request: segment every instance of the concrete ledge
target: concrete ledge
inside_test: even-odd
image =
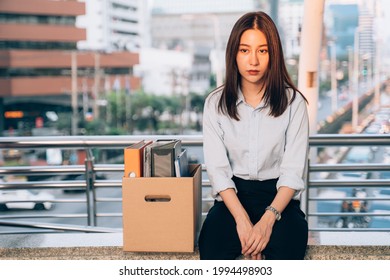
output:
[[[145,253],[123,252],[122,247],[122,233],[89,234],[71,233],[61,233],[55,234],[51,233],[49,234],[30,234],[0,235],[0,259],[5,260],[111,260],[198,260],[199,256],[198,252],[190,253]],[[310,238],[306,257],[307,260],[390,260],[390,233],[328,233],[316,233]],[[340,244],[343,240],[348,238],[349,243]],[[364,240],[357,246],[358,239]]]
[[[123,252],[121,247],[75,247],[71,248],[4,248],[0,249],[1,260],[91,260],[199,260],[199,256],[198,252],[190,253],[143,253]],[[334,246],[309,245],[305,260],[390,260],[390,250],[388,246]]]
[[[305,259],[310,260],[390,260],[390,246],[358,246],[354,245],[348,246],[337,246],[315,245],[309,245]]]
[[[68,248],[26,248],[0,249],[0,259],[27,260],[195,260],[199,259],[198,253],[141,253],[123,252],[122,247],[75,247],[71,248],[67,247]]]

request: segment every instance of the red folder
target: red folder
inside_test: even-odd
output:
[[[143,161],[144,148],[148,145],[152,143],[152,141],[145,141],[143,140],[130,146],[125,148],[124,151],[124,177],[142,177],[143,171]]]

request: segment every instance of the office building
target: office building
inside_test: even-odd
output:
[[[33,128],[41,128],[46,126],[46,122],[50,120],[49,116],[62,111],[76,111],[82,117],[81,112],[86,113],[92,111],[98,118],[99,103],[104,85],[104,80],[121,83],[123,88],[128,78],[133,89],[139,87],[139,79],[132,77],[132,66],[138,63],[139,58],[137,53],[124,52],[110,53],[96,53],[85,51],[76,51],[76,46],[78,42],[86,39],[86,30],[75,26],[77,16],[85,14],[85,3],[71,0],[65,1],[39,0],[1,0],[0,6],[0,108],[2,113],[0,119],[0,131],[6,135],[16,133],[30,135]],[[72,89],[72,77],[75,82]],[[74,70],[72,75],[72,64]]]
[[[280,35],[283,45],[284,54],[286,58],[291,58],[299,56],[301,48],[300,41],[304,10],[304,0],[289,0],[287,1],[280,1],[279,6],[279,21],[278,19],[279,27],[279,31]]]
[[[150,43],[148,26],[149,18],[148,1],[140,0],[85,0],[86,10],[86,14],[77,17],[76,25],[86,29],[86,40],[82,40],[78,42],[78,49],[113,51],[118,50],[126,50],[133,51],[143,47],[148,47]]]

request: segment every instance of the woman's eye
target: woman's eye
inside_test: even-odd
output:
[[[263,54],[264,54],[268,52],[268,50],[264,49],[259,50],[259,52]]]
[[[247,49],[240,49],[240,52],[245,53],[249,52],[248,51]]]

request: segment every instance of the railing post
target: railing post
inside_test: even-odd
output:
[[[90,149],[86,149],[85,169],[86,189],[87,211],[88,221],[88,225],[91,226],[95,226],[97,225],[96,216],[96,204],[94,183],[95,181],[94,162],[94,158],[91,150]],[[92,201],[91,198],[91,190],[92,192]]]
[[[302,209],[304,209],[307,221],[308,221],[309,215],[308,217],[309,209],[309,192],[310,188],[309,184],[310,180],[310,157],[307,161],[306,180],[306,190],[303,194],[303,199],[301,200],[305,203],[304,204],[302,207]]]

